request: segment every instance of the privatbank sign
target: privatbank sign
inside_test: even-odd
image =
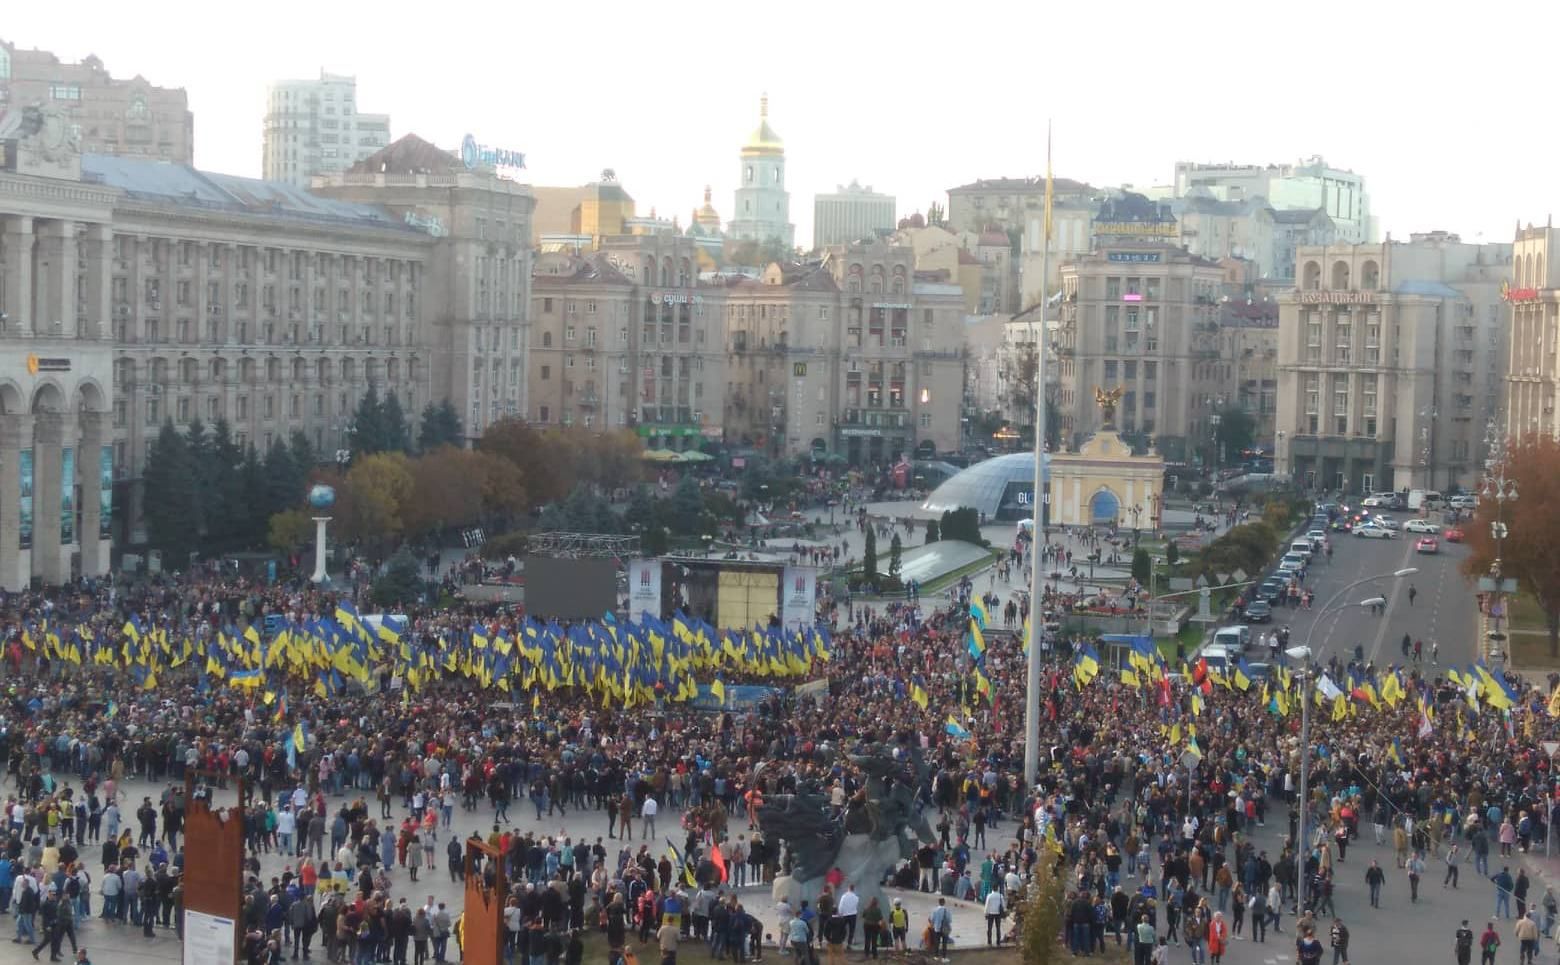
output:
[[[1508,302],[1537,302],[1541,296],[1539,290],[1535,288],[1512,288],[1507,281],[1502,281],[1500,291],[1501,298]]]
[[[1374,304],[1377,300],[1378,293],[1357,291],[1321,291],[1307,290],[1299,292],[1299,300],[1301,304],[1337,304],[1342,305],[1365,304]]]
[[[525,155],[521,152],[479,144],[469,132],[463,139],[460,152],[462,162],[469,170],[510,168],[517,169],[525,169]]]

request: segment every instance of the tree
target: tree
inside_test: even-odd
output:
[[[196,546],[197,534],[192,508],[196,503],[198,481],[187,441],[169,418],[162,424],[143,473],[144,495],[143,508],[149,544],[164,554],[166,567],[173,570],[183,569]]]
[[[1147,550],[1140,547],[1134,551],[1131,563],[1131,576],[1141,586],[1145,587],[1149,585],[1152,572],[1152,560]]]
[[[359,541],[378,553],[404,532],[402,512],[414,489],[413,478],[404,455],[399,453],[378,453],[360,458],[355,457],[353,466],[345,477],[345,488],[349,498],[346,505],[350,512],[343,515],[343,533],[349,539]]]
[[[266,503],[266,481],[264,468],[256,449],[252,444],[245,447],[238,471],[237,493],[231,509],[236,519],[242,517],[240,544],[247,547],[261,545],[265,539],[268,520],[264,510]]]
[[[406,462],[412,482],[411,498],[405,504],[401,513],[406,534],[414,538],[433,535],[450,528],[470,526],[479,521],[483,507],[484,471],[479,467],[476,453],[447,446]]]
[[[667,516],[668,524],[675,534],[701,536],[702,518],[704,508],[701,490],[692,476],[685,475],[679,482],[672,494]]]
[[[955,510],[947,510],[942,514],[940,526],[941,540],[960,540],[984,546],[986,542],[980,531],[978,510],[966,507]]]
[[[312,536],[314,525],[308,513],[301,509],[288,509],[271,516],[268,522],[267,542],[272,548],[289,557],[296,553],[309,542]]]
[[[1007,405],[1020,429],[1020,449],[1033,446],[1035,408],[1036,370],[1036,346],[1034,342],[1016,342],[1001,357],[1002,378],[1009,387],[1003,402]],[[1058,400],[1059,386],[1049,379],[1045,387],[1046,421],[1045,443],[1048,449],[1053,452],[1059,449],[1061,416]]]
[[[355,411],[349,434],[349,447],[354,457],[380,452],[386,449],[386,433],[382,418],[382,405],[376,386],[371,382]]]
[[[940,539],[939,521],[935,519],[927,520],[925,539],[926,544],[937,543]]]
[[[419,563],[407,547],[403,546],[388,561],[385,572],[374,584],[373,597],[377,604],[388,609],[403,604],[416,602],[423,589]]]
[[[290,442],[290,453],[293,463],[300,470],[302,477],[306,482],[308,474],[318,464],[319,456],[306,434],[300,430],[295,430],[291,433]]]
[[[1256,432],[1256,419],[1243,408],[1237,405],[1229,404],[1217,410],[1219,421],[1214,433],[1215,443],[1219,450],[1220,465],[1231,465],[1240,463],[1242,452],[1251,447]]]
[[[1173,567],[1180,561],[1180,552],[1179,547],[1173,538],[1166,543],[1166,560],[1169,565]]]
[[[516,473],[534,505],[546,504],[562,498],[573,486],[573,459],[568,452],[562,434],[540,432],[518,419],[504,419],[489,425],[477,443],[477,448],[505,459]]]
[[[1018,909],[1019,919],[1014,925],[1019,931],[1017,938],[1021,960],[1029,965],[1053,965],[1072,958],[1059,941],[1063,926],[1066,894],[1066,877],[1061,866],[1061,856],[1052,851],[1048,844],[1041,847],[1041,858],[1035,863],[1030,880]]]
[[[307,474],[295,462],[290,448],[279,438],[274,438],[264,457],[264,499],[261,511],[265,519],[300,503],[305,495],[304,480]]]
[[[426,405],[421,414],[418,438],[418,449],[423,452],[431,452],[445,445],[461,446],[463,439],[463,427],[457,411],[451,401],[447,398],[436,406],[431,402]]]
[[[391,392],[383,398],[380,410],[380,423],[384,436],[383,451],[408,452],[412,449],[410,425],[397,393]]]
[[[470,451],[468,461],[474,471],[480,474],[482,481],[482,509],[486,518],[507,525],[523,514],[529,506],[528,497],[521,477],[506,460],[487,452]]]
[[[877,551],[875,531],[875,526],[869,521],[866,532],[863,562],[863,582],[874,587],[878,584],[877,558]]]
[[[891,577],[899,578],[902,567],[902,540],[896,531],[891,539],[888,572]]]
[[[1472,522],[1463,527],[1472,552],[1462,562],[1462,571],[1471,579],[1491,576],[1491,567],[1499,560],[1501,579],[1516,579],[1521,593],[1530,598],[1544,614],[1551,658],[1560,656],[1560,441],[1533,433],[1510,445],[1503,466],[1506,482],[1515,485],[1519,500],[1504,504],[1488,496],[1481,499]],[[1491,529],[1496,522],[1504,526],[1505,537],[1497,542]]]

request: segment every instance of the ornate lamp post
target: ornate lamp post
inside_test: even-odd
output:
[[[1480,589],[1486,592],[1486,612],[1490,618],[1492,627],[1488,632],[1488,655],[1497,672],[1503,674],[1506,652],[1503,646],[1506,635],[1499,627],[1504,614],[1504,595],[1516,591],[1516,580],[1502,576],[1503,543],[1508,531],[1504,518],[1505,505],[1518,501],[1517,481],[1506,477],[1507,450],[1505,440],[1491,419],[1488,424],[1485,439],[1488,454],[1480,494],[1481,498],[1495,501],[1495,518],[1491,523],[1491,536],[1497,548],[1486,578],[1479,580]]]

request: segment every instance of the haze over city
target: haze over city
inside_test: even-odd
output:
[[[1556,135],[1534,117],[1533,94],[1553,86],[1542,59],[1522,54],[1523,39],[1549,36],[1560,23],[1554,6],[1529,2],[1482,19],[1450,5],[1318,3],[1282,15],[1246,4],[1056,6],[1001,2],[958,11],[879,4],[794,3],[767,9],[659,8],[612,2],[579,7],[495,6],[449,14],[398,1],[371,8],[280,2],[238,19],[242,30],[230,35],[204,3],[167,2],[149,9],[89,0],[69,8],[26,2],[7,9],[5,39],[74,61],[95,53],[116,78],[142,74],[155,85],[186,88],[195,123],[198,168],[258,177],[265,87],[274,80],[330,73],[356,75],[360,110],[391,114],[393,138],[411,132],[452,150],[469,131],[485,143],[525,151],[531,184],[580,184],[613,167],[644,212],[687,219],[709,183],[717,210],[728,218],[738,175],[737,148],[756,123],[759,96],[769,92],[773,128],[786,140],[791,194],[799,201],[857,179],[897,198],[900,216],[946,199],[945,189],[982,177],[1043,174],[1045,121],[1054,120],[1056,174],[1106,186],[1168,184],[1175,160],[1284,163],[1315,155],[1371,178],[1371,204],[1384,235],[1445,228],[1471,240],[1509,240],[1516,219],[1540,221],[1560,204],[1550,159]],[[800,245],[812,238],[810,204],[792,206]]]

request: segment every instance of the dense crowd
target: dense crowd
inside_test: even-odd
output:
[[[184,775],[192,769],[246,777],[256,792],[243,818],[248,852],[242,922],[249,961],[271,963],[320,945],[331,962],[443,962],[461,939],[461,909],[405,898],[420,874],[463,876],[462,828],[480,821],[511,885],[503,911],[508,946],[532,964],[581,961],[586,935],[599,930],[614,951],[654,940],[664,952],[694,939],[739,962],[756,955],[766,937],[800,957],[863,950],[925,945],[945,955],[954,913],[975,901],[992,944],[1011,939],[1026,885],[1046,853],[1058,852],[1065,877],[1064,938],[1078,955],[1122,941],[1145,963],[1168,942],[1218,961],[1236,936],[1262,942],[1286,914],[1299,914],[1300,954],[1349,940],[1341,919],[1321,926],[1350,843],[1363,833],[1394,842],[1399,869],[1415,883],[1433,861],[1452,879],[1465,861],[1483,875],[1545,838],[1556,781],[1535,740],[1554,731],[1546,693],[1509,681],[1337,664],[1329,672],[1358,681],[1341,699],[1319,699],[1313,721],[1310,799],[1298,801],[1300,682],[1286,671],[1264,684],[1195,667],[1173,676],[1158,656],[1137,655],[1126,673],[1100,666],[1088,645],[1050,650],[1041,694],[1043,771],[1036,787],[1023,784],[1023,641],[992,626],[973,634],[970,611],[1001,613],[1001,601],[965,586],[947,608],[838,609],[828,659],[810,658],[807,675],[828,678],[828,698],[807,704],[776,694],[743,711],[704,712],[667,694],[628,708],[568,686],[500,695],[453,675],[386,699],[393,654],[343,691],[323,698],[271,668],[262,687],[209,686],[192,666],[166,667],[150,688],[127,668],[59,660],[23,642],[31,627],[68,624],[111,636],[133,618],[197,635],[276,613],[296,622],[335,612],[339,599],[302,585],[268,586],[207,573],[152,583],[94,583],[5,599],[4,742],[7,752],[7,848],[0,860],[0,905],[15,912],[16,941],[58,957],[88,918],[182,935]],[[881,869],[885,882],[941,896],[929,920],[913,922],[900,904],[861,903],[843,879],[795,909],[737,885],[772,882],[795,864],[790,842],[765,835],[759,815],[766,798],[814,791],[843,812],[868,781],[844,752],[872,748],[919,755],[928,766],[914,793],[935,831],[908,862]],[[513,830],[511,808],[546,816],[581,808],[606,814],[612,834],[607,843]],[[1551,935],[1556,903],[1507,870],[1494,875],[1531,931]],[[474,619],[499,624],[513,616],[465,607],[409,612],[405,634],[422,637]],[[1275,854],[1253,844],[1251,830],[1287,819],[1292,832]],[[156,796],[131,801],[122,788],[133,777],[165,788]],[[285,855],[285,873],[262,875],[259,855]],[[751,903],[777,913],[781,927],[767,933]],[[1306,840],[1294,845],[1298,808],[1308,811]]]

